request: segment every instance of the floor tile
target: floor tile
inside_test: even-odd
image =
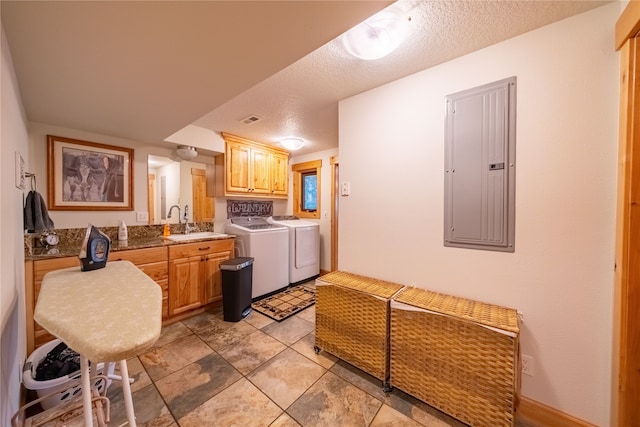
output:
[[[299,313],[295,315],[297,317],[315,324],[316,308],[315,304],[305,309]]]
[[[379,411],[370,425],[370,427],[421,427],[422,425],[387,405],[382,405]]]
[[[280,322],[275,322],[264,327],[261,330],[277,339],[287,345],[291,345],[309,333],[315,330],[314,324],[295,316],[293,316]]]
[[[333,373],[327,372],[286,411],[304,427],[332,427],[337,426],[364,427],[369,426],[383,403]]]
[[[428,427],[466,427],[466,424],[463,423],[414,397],[394,387],[392,392],[387,394],[384,400],[385,404],[408,417]]]
[[[175,418],[182,417],[242,377],[243,376],[218,354],[211,354],[155,382],[158,389]]]
[[[315,335],[313,331],[293,344],[291,348],[297,351],[306,357],[322,366],[326,369],[330,369],[337,361],[336,357],[326,352],[322,351],[317,355],[314,350],[315,340]]]
[[[194,316],[184,320],[181,323],[196,334],[205,333],[211,329],[215,327],[223,321],[223,313],[219,310],[210,310]]]
[[[154,385],[150,385],[132,394],[136,422],[139,427],[166,427],[174,425],[174,419]],[[108,396],[111,402],[111,410],[110,408],[111,419],[110,426],[120,426],[126,423],[127,419],[122,392],[120,385],[109,388]]]
[[[291,349],[286,349],[252,372],[247,378],[271,399],[282,408],[286,409],[326,372],[325,369]]]
[[[284,350],[287,347],[279,341],[259,330],[254,332],[235,344],[225,347],[217,352],[230,363],[239,371],[245,375],[252,371],[265,362]]]
[[[183,321],[187,326],[213,349],[218,350],[230,345],[234,345],[248,335],[256,331],[256,328],[243,320],[236,322],[227,322],[223,320],[221,313],[213,312],[205,312],[205,313]]]
[[[131,391],[134,392],[139,390],[153,383],[150,378],[139,359],[136,357],[127,360],[127,369],[129,377],[134,381],[131,385]],[[115,363],[114,371],[114,375],[120,375],[120,363]],[[121,387],[121,383],[117,381],[112,383],[112,386]]]
[[[243,319],[246,322],[258,329],[261,329],[266,326],[274,322],[274,320],[258,312],[253,310],[247,317]]]
[[[331,367],[330,371],[368,393],[381,401],[385,399],[386,395],[382,388],[382,381],[342,360],[338,359],[336,363]],[[320,354],[327,354],[322,350]]]
[[[283,412],[278,406],[247,380],[243,378],[204,403],[193,411],[178,420],[180,427],[225,426],[239,426],[266,427],[271,425]]]
[[[154,347],[159,347],[167,344],[175,340],[192,334],[191,330],[185,326],[182,322],[176,322],[169,325],[163,327],[160,336],[156,342],[154,343]]]
[[[284,413],[274,421],[269,427],[302,427],[296,421],[287,414],[285,413]]]
[[[163,346],[154,348],[140,356],[141,361],[153,381],[156,381],[165,376],[180,369],[193,362],[213,352],[210,347],[195,335],[190,335],[173,341]]]

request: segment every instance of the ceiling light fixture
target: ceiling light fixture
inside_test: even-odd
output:
[[[381,58],[389,54],[399,46],[406,36],[407,28],[407,22],[411,19],[403,17],[400,13],[391,10],[383,10],[346,32],[342,37],[343,43],[346,49],[351,55],[364,60],[373,60]]]
[[[281,144],[285,149],[293,151],[298,150],[303,147],[304,143],[304,141],[300,138],[290,137],[288,138],[282,139],[280,142]]]
[[[197,149],[196,148],[192,146],[187,146],[181,145],[176,148],[176,153],[181,159],[186,160],[190,160],[194,158],[198,155]]]

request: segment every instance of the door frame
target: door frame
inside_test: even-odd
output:
[[[339,203],[339,193],[338,189],[339,183],[339,159],[337,155],[330,157],[331,173],[331,214],[332,212],[331,221],[331,261],[330,268],[332,272],[338,269],[338,225]]]
[[[640,113],[640,36],[640,2],[631,1],[627,6],[616,23],[615,34],[616,50],[620,51],[620,107],[617,204],[614,300],[613,370],[611,419],[612,425],[636,427],[640,426],[640,361],[637,355],[640,350]]]

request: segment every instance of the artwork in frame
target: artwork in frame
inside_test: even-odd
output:
[[[47,161],[48,193],[48,200],[49,210],[133,210],[133,149],[49,135],[47,139],[48,156]]]

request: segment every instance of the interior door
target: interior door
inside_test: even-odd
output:
[[[206,170],[193,168],[191,170],[192,181],[193,213],[193,222],[212,222],[214,219],[214,197],[208,197]]]

